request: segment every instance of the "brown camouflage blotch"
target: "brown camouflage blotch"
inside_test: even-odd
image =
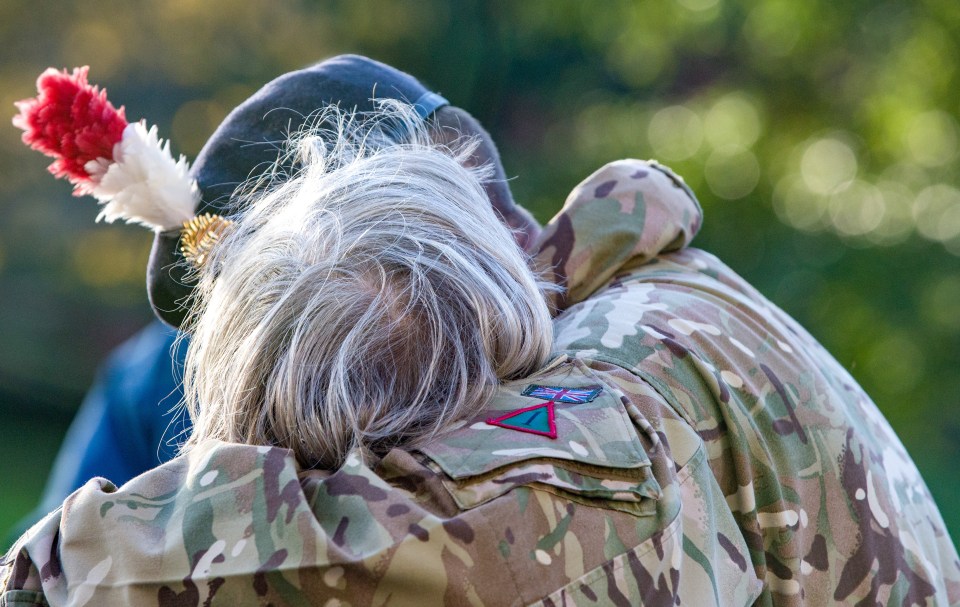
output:
[[[59,553],[59,543],[60,531],[58,529],[50,545],[50,552],[47,557],[47,561],[40,569],[40,576],[42,580],[59,577],[62,572]]]
[[[266,578],[266,574],[262,571],[258,571],[254,573],[252,580],[252,587],[257,597],[265,597],[269,591],[269,587]]]
[[[597,186],[594,192],[594,197],[598,199],[603,199],[607,197],[613,190],[617,184],[617,179],[606,181]]]
[[[302,494],[298,481],[294,479],[289,480],[281,490],[279,486],[280,475],[286,465],[287,453],[281,449],[271,449],[265,454],[263,466],[264,470],[263,479],[267,512],[267,520],[272,523],[278,515],[281,506],[287,505],[286,522],[289,525]]]
[[[222,587],[226,580],[222,577],[218,577],[211,579],[208,583],[208,595],[203,604],[203,607],[211,607],[213,599],[214,599],[219,589]]]
[[[350,521],[349,517],[346,516],[341,518],[340,522],[339,522],[334,534],[331,539],[335,545],[342,548],[346,546],[346,531]]]
[[[718,533],[717,536],[719,545],[724,549],[729,557],[737,566],[741,571],[746,572],[747,570],[747,562],[745,558],[727,536],[722,533]]]
[[[672,354],[678,358],[684,358],[689,355],[689,351],[682,345],[673,339],[666,336],[661,342],[665,344]]]
[[[334,496],[356,496],[361,497],[365,500],[375,502],[383,501],[387,499],[387,491],[370,483],[369,479],[363,476],[344,474],[338,474],[333,475],[325,481],[325,486],[329,495]]]
[[[679,572],[672,568],[670,570],[670,581],[664,576],[662,572],[658,574],[656,582],[651,574],[638,559],[635,552],[631,551],[627,556],[627,560],[640,591],[642,604],[649,605],[672,605],[677,602],[678,596],[675,590],[679,579]]]
[[[429,532],[418,524],[415,523],[408,526],[408,532],[419,540],[423,542],[429,541]]]
[[[828,558],[826,540],[823,535],[817,534],[812,542],[810,550],[804,558],[811,566],[820,571],[826,571],[829,565]]]
[[[790,419],[791,425],[790,432],[796,432],[801,442],[806,444],[808,441],[806,434],[800,422],[797,418],[794,406],[781,381],[773,371],[766,364],[760,364],[760,368],[768,378],[781,399]]]
[[[793,578],[793,571],[778,559],[776,555],[768,551],[765,554],[765,560],[766,568],[780,579],[785,580],[789,580]]]
[[[631,602],[619,587],[615,574],[615,566],[613,560],[603,565],[603,570],[605,574],[607,586],[606,598],[608,598],[615,607],[631,607]],[[643,587],[643,582],[639,578],[637,581],[641,588]]]
[[[25,587],[33,565],[25,551],[19,550],[16,555],[13,565],[13,575],[10,580],[10,585],[14,588],[23,588]]]
[[[582,594],[589,600],[592,602],[597,602],[598,598],[596,594],[590,587],[584,584],[580,584],[579,589]]]
[[[474,531],[468,523],[460,519],[446,519],[442,524],[444,528],[451,536],[464,543],[469,544],[473,542],[475,535]]]
[[[158,589],[157,597],[158,607],[199,607],[199,589],[192,579],[188,577],[183,580],[183,584],[185,588],[183,592],[177,593],[168,586],[163,586]]]

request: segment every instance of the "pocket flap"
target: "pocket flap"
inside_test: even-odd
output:
[[[483,411],[460,428],[421,449],[436,469],[448,478],[443,481],[460,506],[467,508],[481,504],[521,485],[541,488],[594,506],[611,503],[634,504],[660,497],[660,488],[650,471],[649,458],[620,399],[606,387],[572,363],[567,363],[545,375],[504,384]],[[552,402],[554,439],[543,431],[546,426],[530,431],[488,423],[511,413]],[[579,402],[567,402],[567,394],[550,395],[550,389],[571,389],[590,394]],[[531,386],[545,387],[545,390],[532,390]]]

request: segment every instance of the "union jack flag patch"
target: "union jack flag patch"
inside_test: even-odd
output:
[[[555,401],[555,402],[579,404],[591,402],[602,391],[602,387],[597,385],[586,386],[577,388],[569,388],[553,386],[530,385],[520,394],[527,396]]]

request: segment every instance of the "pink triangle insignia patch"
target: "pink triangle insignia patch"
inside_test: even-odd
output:
[[[552,439],[557,439],[557,433],[555,419],[555,402],[548,401],[508,412],[498,417],[485,420],[487,424],[493,425],[512,430],[539,435],[546,436]]]

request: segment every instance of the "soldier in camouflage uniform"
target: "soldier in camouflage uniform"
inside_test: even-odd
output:
[[[935,505],[911,460],[879,411],[848,374],[798,325],[714,257],[687,246],[701,224],[700,207],[680,179],[654,162],[618,161],[605,166],[578,186],[532,246],[535,262],[565,289],[555,297],[555,343],[552,361],[530,377],[504,383],[484,408],[420,449],[395,448],[378,458],[355,452],[335,471],[305,469],[286,448],[210,441],[119,488],[99,478],[89,483],[28,533],[8,556],[0,605],[540,605],[960,605],[960,561]]]

